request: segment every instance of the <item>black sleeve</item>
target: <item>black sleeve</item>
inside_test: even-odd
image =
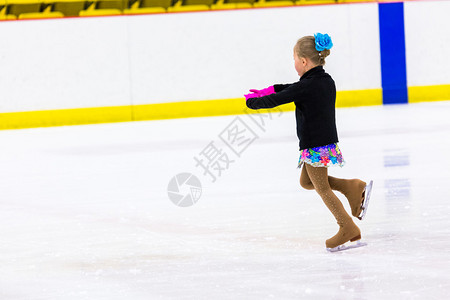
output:
[[[274,85],[274,89],[276,93],[280,92],[286,88],[287,88],[293,84],[274,84],[273,87]]]
[[[302,90],[300,84],[292,84],[288,86],[290,87],[285,88],[280,92],[265,96],[261,97],[250,98],[246,102],[247,107],[252,109],[271,108],[281,105],[285,104],[301,99]]]

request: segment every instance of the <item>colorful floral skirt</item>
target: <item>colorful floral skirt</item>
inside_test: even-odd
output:
[[[337,165],[341,167],[344,166],[345,162],[343,158],[342,154],[337,143],[306,149],[300,150],[300,156],[298,164],[299,169],[305,163],[309,164],[315,167],[327,167]]]

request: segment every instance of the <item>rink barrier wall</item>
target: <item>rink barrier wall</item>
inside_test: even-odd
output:
[[[436,101],[445,101],[450,100],[450,85],[438,85],[434,86],[416,86],[408,87],[408,93],[409,103],[427,102]]]
[[[22,129],[26,128],[60,126],[106,123],[137,121],[216,116],[255,113],[255,111],[246,107],[244,98],[227,99],[162,103],[143,105],[102,107],[22,112],[6,113],[0,113],[0,129]],[[336,108],[382,105],[382,89],[377,89],[356,91],[337,91]],[[410,103],[433,101],[441,101],[450,99],[450,85],[410,87],[408,89]],[[296,106],[293,102],[276,108],[277,111],[294,111]],[[273,111],[275,109],[259,110],[258,112]]]
[[[255,111],[246,109],[244,98],[227,98],[242,95],[247,88],[275,80],[282,82],[293,82],[291,68],[291,59],[278,55],[291,46],[292,41],[298,34],[297,29],[287,28],[283,21],[293,22],[314,15],[316,7],[280,9],[274,15],[270,10],[236,11],[243,21],[250,17],[258,30],[245,31],[241,24],[232,24],[240,34],[232,37],[221,35],[215,39],[208,35],[209,31],[231,30],[224,12],[193,14],[188,13],[175,16],[112,18],[105,17],[101,23],[92,18],[84,20],[52,20],[9,23],[4,29],[6,43],[0,47],[0,87],[3,91],[3,99],[0,103],[0,129],[9,129],[179,118],[241,114]],[[450,7],[450,3],[431,1],[403,3],[400,10],[397,4],[377,4],[325,6],[320,10],[323,16],[322,20],[308,19],[304,29],[308,32],[322,28],[334,28],[329,32],[340,45],[333,53],[335,57],[327,63],[327,72],[333,75],[338,85],[336,108],[386,104],[384,93],[399,82],[404,90],[407,82],[413,86],[406,86],[409,103],[450,100],[449,69],[445,64],[433,64],[418,58],[435,56],[448,46],[445,39],[434,37],[443,35],[450,24],[446,15],[423,16],[421,11],[440,12]],[[378,10],[380,5],[394,7],[397,14],[404,14],[403,43],[399,55],[406,58],[406,63],[391,70],[382,68],[383,56],[390,55],[389,51],[378,48],[391,30],[378,28],[383,18]],[[258,46],[258,53],[247,53],[246,37],[251,33],[255,43],[264,39],[267,34],[281,31],[283,35],[273,35],[275,48]],[[184,48],[183,55],[189,57],[195,64],[186,61],[180,66],[173,58],[178,44],[203,44],[206,37],[209,43],[200,49]],[[170,35],[163,46],[153,41],[164,37],[163,32],[151,39],[141,38],[148,35],[148,27],[169,29]],[[226,51],[234,59],[222,61],[208,54],[220,49],[223,44],[237,45]],[[28,24],[32,24],[36,31],[45,32],[58,26],[45,43],[32,44],[40,41]],[[218,69],[225,71],[220,79],[202,85],[203,76],[208,79]],[[198,32],[196,36],[188,36],[183,32],[175,30],[182,23],[184,30]],[[279,107],[284,111],[292,111],[296,107],[292,103]],[[333,27],[333,24],[341,24],[343,20],[349,20],[348,28]],[[151,49],[160,54],[155,60],[144,49]],[[63,69],[58,67],[67,61],[74,62]],[[207,99],[211,96],[223,99],[198,101],[194,99]],[[416,25],[417,15],[427,20]],[[22,38],[15,43],[10,42],[15,35]],[[358,40],[358,50],[354,51],[354,39]],[[79,34],[67,39],[69,31]],[[40,76],[30,77],[38,68]],[[58,40],[57,48],[47,47]],[[192,76],[192,68],[196,69],[199,76]],[[203,22],[213,29],[204,30]],[[67,79],[64,74],[77,74]],[[268,68],[272,71],[268,74],[262,71]],[[264,60],[264,68],[257,63]],[[89,57],[80,55],[89,52]],[[199,16],[202,22],[195,22]],[[27,51],[34,44],[33,51]],[[90,72],[92,66],[97,72]],[[201,89],[191,88],[200,85]],[[437,54],[428,55],[430,51]],[[173,68],[177,71],[174,77]]]
[[[75,125],[137,121],[214,116],[233,115],[256,112],[246,107],[244,98],[227,99],[196,101],[190,101],[123,106],[101,107],[69,109],[37,111],[5,113],[0,113],[0,130]],[[383,105],[382,89],[377,89],[356,91],[337,91],[336,108],[379,105]],[[433,101],[442,101],[450,99],[450,85],[440,85],[438,86],[421,86],[408,88],[409,102],[413,103]],[[295,111],[295,103],[290,103],[279,107],[276,111]],[[259,111],[272,111],[268,109]]]
[[[169,119],[182,118],[231,115],[255,113],[255,111],[247,108],[245,104],[245,98],[234,98],[232,99],[227,99],[162,103],[143,105],[85,108],[7,113],[0,113],[0,129],[22,129],[26,128],[60,126],[136,121]],[[381,89],[371,89],[373,90],[350,91],[337,91],[336,107],[346,107],[380,105],[382,104],[382,93]],[[295,104],[293,102],[280,106],[276,109],[267,109],[259,110],[259,112],[270,111],[282,111],[286,112],[295,110]]]
[[[102,107],[22,112],[0,113],[0,130],[73,125],[152,120],[197,117],[201,117],[253,113],[254,111],[246,108],[244,98],[227,99],[163,103],[143,105]],[[382,105],[382,89],[377,89],[356,91],[337,91],[337,108],[363,106]],[[450,99],[450,85],[440,85],[438,86],[421,86],[408,88],[409,98],[410,103],[434,101],[442,101]],[[296,106],[292,103],[278,107],[283,111],[294,111]],[[264,112],[273,110],[260,110]]]

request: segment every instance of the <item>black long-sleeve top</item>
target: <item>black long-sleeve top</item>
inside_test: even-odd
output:
[[[252,109],[271,108],[287,103],[294,102],[296,107],[295,111],[300,150],[327,145],[338,142],[338,138],[336,126],[335,112],[336,90],[335,83],[331,76],[325,72],[322,66],[317,66],[305,72],[298,82],[291,84],[274,84],[275,93],[267,96],[251,98],[246,101],[247,107]]]

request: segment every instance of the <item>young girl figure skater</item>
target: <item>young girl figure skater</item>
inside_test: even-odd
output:
[[[332,190],[340,191],[349,201],[353,216],[361,220],[364,218],[369,200],[373,181],[368,184],[358,179],[347,180],[328,176],[328,166],[344,166],[344,160],[338,144],[338,138],[335,117],[336,88],[333,78],[324,71],[325,59],[329,54],[333,44],[328,34],[317,33],[313,36],[306,36],[299,39],[294,48],[294,54],[295,68],[300,78],[298,82],[291,84],[277,84],[261,90],[252,89],[250,94],[245,95],[247,107],[253,109],[271,108],[294,101],[296,107],[295,111],[300,150],[298,168],[301,168],[300,185],[307,190],[315,190],[322,199],[335,218],[339,226],[338,233],[326,241],[326,249],[332,252],[362,246],[360,230],[347,213],[343,205]],[[346,242],[357,242],[350,245]]]

